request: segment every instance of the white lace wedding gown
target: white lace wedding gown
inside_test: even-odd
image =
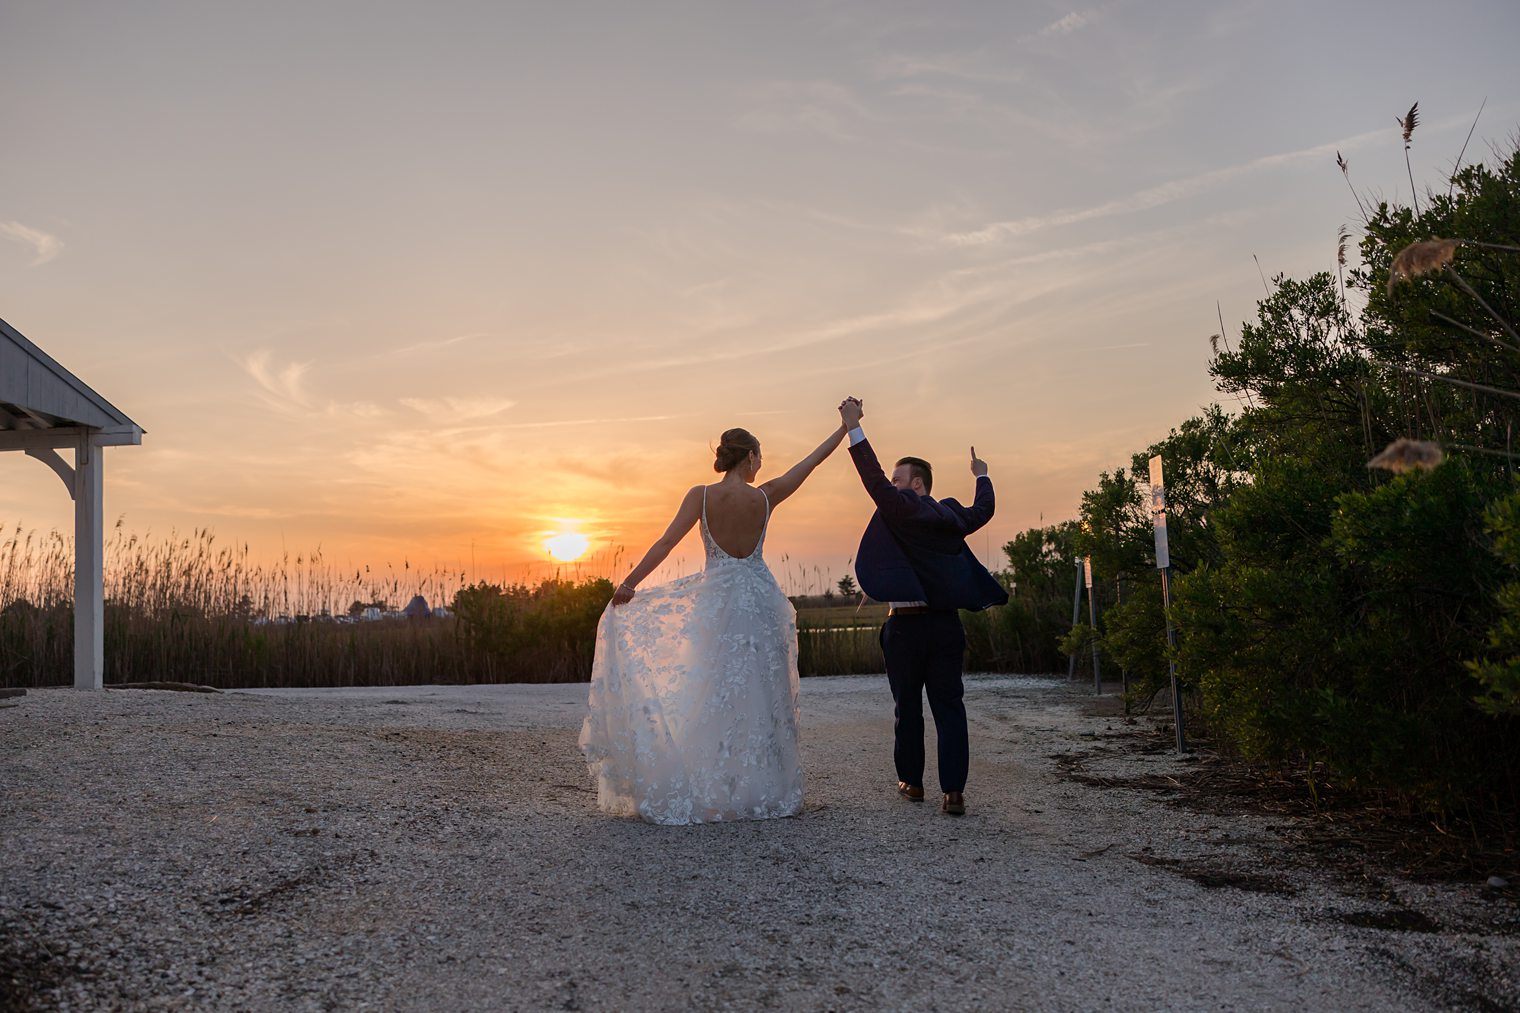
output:
[[[803,786],[798,735],[799,725],[796,614],[763,560],[762,551],[769,515],[769,501],[760,539],[751,555],[736,559],[717,546],[708,530],[705,491],[700,527],[706,555],[706,570],[660,586],[639,590],[631,602],[615,608],[609,605],[600,619],[589,696],[589,711],[579,741],[598,786],[598,805],[605,811],[669,825],[794,816],[802,810]]]

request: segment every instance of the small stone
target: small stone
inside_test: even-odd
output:
[[[1508,880],[1497,875],[1491,875],[1487,881],[1487,885],[1492,888],[1499,889],[1505,888],[1509,885]]]

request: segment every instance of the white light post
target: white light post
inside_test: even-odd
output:
[[[1176,749],[1180,752],[1186,751],[1183,711],[1179,685],[1177,681],[1174,656],[1175,644],[1175,632],[1170,618],[1169,551],[1166,524],[1163,466],[1161,455],[1151,457],[1149,464],[1156,561],[1161,577],[1168,652],[1169,673],[1174,717]]]

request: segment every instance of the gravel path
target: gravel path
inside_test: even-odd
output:
[[[1058,681],[986,676],[967,680],[974,758],[963,820],[895,797],[890,761],[890,702],[883,676],[803,680],[808,806],[796,820],[667,829],[601,816],[575,746],[586,686],[428,687],[212,694],[38,690],[0,709],[0,1009],[952,1009],[1503,1008],[1517,1004],[1517,940],[1509,902],[1481,886],[1380,883],[1378,894],[1295,860],[1263,815],[1201,815],[1149,793],[1071,779],[1073,766],[1111,778],[1178,771],[1187,759],[1133,749],[1137,732]],[[1416,911],[1433,932],[1370,927],[1389,912]]]

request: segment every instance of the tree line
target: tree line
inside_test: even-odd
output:
[[[1006,545],[1010,606],[969,625],[984,649],[1016,656],[1028,671],[1065,670],[1067,655],[1096,639],[1101,655],[1132,678],[1131,704],[1142,707],[1167,681],[1168,653],[1150,510],[1148,460],[1164,458],[1177,646],[1173,655],[1197,716],[1216,739],[1250,759],[1286,764],[1435,811],[1520,802],[1520,735],[1520,487],[1516,481],[1516,408],[1520,397],[1520,153],[1510,150],[1491,167],[1471,164],[1405,206],[1358,197],[1360,265],[1348,266],[1349,230],[1340,230],[1335,269],[1299,279],[1279,275],[1233,341],[1223,330],[1210,339],[1209,369],[1222,400],[1098,478],[1074,520],[1024,531]],[[1096,632],[1071,622],[1074,559],[1091,556],[1102,613]]]

